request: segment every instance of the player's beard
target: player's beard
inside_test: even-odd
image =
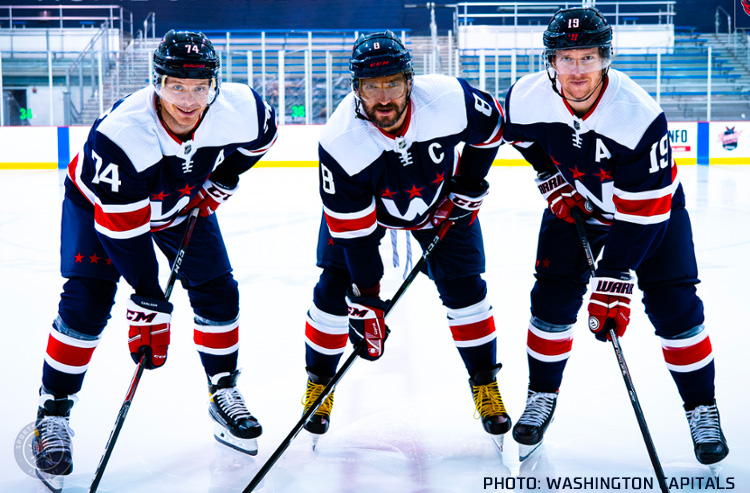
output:
[[[400,105],[393,101],[383,105],[379,103],[374,104],[371,106],[363,102],[363,109],[369,120],[381,129],[389,129],[397,124],[405,111],[409,102],[409,98],[407,96]],[[395,110],[393,117],[382,117],[378,116],[377,109],[388,109]]]

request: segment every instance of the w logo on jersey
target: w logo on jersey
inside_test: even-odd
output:
[[[441,182],[437,189],[431,202],[428,204],[420,198],[415,198],[409,201],[409,206],[405,213],[402,214],[399,209],[394,200],[385,198],[381,199],[383,205],[391,216],[407,221],[412,221],[416,218],[425,214],[436,201],[440,194],[444,182]]]

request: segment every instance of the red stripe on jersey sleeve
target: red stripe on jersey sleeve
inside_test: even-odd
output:
[[[484,320],[472,323],[461,325],[451,325],[450,329],[452,333],[454,341],[459,342],[476,340],[490,335],[495,332],[494,317],[491,316]]]
[[[76,347],[62,342],[50,335],[48,341],[47,350],[47,354],[52,360],[68,366],[77,367],[82,367],[88,365],[91,359],[95,347],[87,348]]]
[[[663,347],[665,362],[671,365],[678,366],[685,366],[697,363],[708,357],[712,352],[712,348],[709,337],[706,337],[694,345],[686,347]]]
[[[652,199],[636,200],[629,200],[623,199],[614,194],[613,201],[618,212],[622,214],[646,217],[651,217],[669,213],[671,208],[672,196],[673,195],[669,194],[662,197]]]
[[[95,220],[98,225],[110,231],[119,232],[131,231],[141,227],[150,223],[151,215],[150,205],[146,205],[140,209],[134,211],[120,212],[113,212],[107,213],[102,210],[100,204],[95,204]]]
[[[528,348],[537,353],[546,356],[556,356],[570,352],[572,348],[572,338],[557,340],[550,340],[539,337],[529,330],[528,332],[527,343]]]
[[[305,336],[309,341],[318,346],[330,350],[336,350],[344,348],[347,342],[348,334],[328,334],[320,331],[313,327],[310,323],[306,323],[305,332]]]
[[[196,328],[194,331],[194,341],[196,345],[212,349],[228,349],[239,343],[238,327],[236,327],[228,332],[212,333],[202,332]]]
[[[373,208],[373,211],[362,217],[357,218],[345,219],[336,218],[326,213],[325,216],[329,229],[333,235],[351,232],[355,231],[366,230],[373,227],[376,223],[376,212]]]

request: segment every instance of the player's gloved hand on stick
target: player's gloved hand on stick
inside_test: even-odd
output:
[[[455,222],[461,220],[470,219],[469,224],[473,223],[478,213],[484,198],[488,194],[489,184],[485,179],[478,183],[467,183],[459,177],[452,177],[447,185],[449,193],[438,205],[433,214],[432,219],[433,226],[438,226],[447,220]]]
[[[588,215],[592,214],[593,208],[590,203],[567,182],[559,171],[553,174],[549,173],[540,173],[535,181],[539,190],[547,201],[550,210],[556,217],[565,221],[571,224],[575,222],[571,213],[571,210],[576,207],[584,213]]]
[[[168,348],[170,341],[170,324],[173,305],[167,301],[139,296],[134,294],[129,299],[127,305],[127,318],[130,326],[128,344],[132,358],[138,364],[142,356],[146,358],[145,365],[146,369],[154,369],[162,366],[166,361]]]
[[[591,294],[588,307],[589,315],[589,328],[598,340],[605,342],[609,339],[609,331],[613,327],[618,338],[624,334],[630,319],[630,307],[634,286],[634,282],[628,272],[612,273],[601,273],[597,270],[596,276],[591,279]]]
[[[215,213],[216,209],[230,198],[235,193],[239,186],[239,184],[233,188],[229,188],[207,179],[196,196],[192,198],[183,211],[186,213],[196,207],[200,209],[199,216],[206,217]]]
[[[349,335],[351,342],[355,345],[364,344],[364,350],[359,354],[362,358],[373,361],[381,357],[384,351],[384,345],[390,331],[384,320],[384,313],[388,306],[388,302],[381,300],[378,295],[379,285],[361,292],[355,284],[346,292],[346,300],[348,305],[349,319]]]

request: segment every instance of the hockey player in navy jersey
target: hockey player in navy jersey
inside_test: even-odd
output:
[[[179,273],[194,312],[194,340],[208,378],[210,415],[216,423],[216,437],[228,445],[254,455],[262,427],[249,412],[236,385],[239,331],[239,294],[214,211],[238,189],[239,175],[252,167],[275,142],[277,131],[274,111],[249,87],[239,84],[220,84],[219,58],[209,40],[201,33],[171,31],[166,34],[155,52],[153,84],[121,100],[95,122],[81,151],[71,161],[65,183],[61,238],[61,273],[66,280],[50,335],[44,361],[34,448],[38,470],[53,475],[68,475],[72,469],[69,416],[90,361],[110,314],[121,275],[133,290],[120,323],[129,324],[129,350],[136,362],[145,356],[147,369],[164,366],[169,345],[172,304],[165,300],[159,281],[155,244],[172,263],[184,232],[186,213],[196,207],[201,210]]]
[[[305,412],[333,377],[349,336],[353,343],[367,342],[363,358],[374,360],[382,356],[388,332],[383,315],[387,303],[380,298],[380,281],[384,271],[378,247],[387,229],[408,229],[423,247],[435,236],[437,226],[448,219],[456,222],[429,258],[427,272],[435,283],[448,315],[448,324],[458,350],[469,373],[472,393],[485,430],[501,444],[502,435],[510,430],[511,423],[498,390],[496,376],[501,366],[496,360],[496,338],[494,321],[482,274],[485,267],[483,243],[477,212],[489,188],[485,178],[501,141],[503,122],[501,107],[493,97],[468,85],[464,80],[436,75],[414,77],[409,51],[391,31],[363,35],[355,42],[350,62],[353,90],[339,105],[321,132],[319,147],[320,193],[324,208],[317,249],[317,265],[323,269],[306,319],[306,368],[309,376],[305,402]],[[315,437],[328,431],[333,400],[332,393],[304,426]],[[455,147],[462,141],[466,144],[460,157]]]
[[[665,114],[652,98],[628,77],[612,68],[612,28],[595,8],[587,7],[557,11],[543,35],[547,71],[521,77],[507,93],[505,141],[512,142],[538,173],[537,185],[549,205],[543,214],[538,243],[535,284],[531,293],[531,320],[528,328],[527,349],[530,378],[525,410],[512,431],[524,458],[540,444],[554,413],[563,373],[572,345],[572,333],[590,275],[571,211],[577,210],[585,220],[585,229],[595,256],[602,254],[592,280],[587,323],[597,339],[605,341],[610,327],[621,337],[628,326],[634,283],[631,270],[636,274],[648,316],[660,340],[664,358],[683,401],[698,461],[704,464],[716,463],[729,454],[714,396],[714,368],[712,348],[704,322],[703,304],[696,294],[698,275],[690,222],[676,166],[672,157]]]

